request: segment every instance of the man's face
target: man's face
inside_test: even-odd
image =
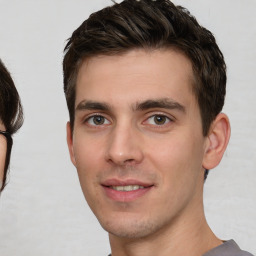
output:
[[[72,136],[68,125],[68,141],[72,161],[77,169],[82,189],[86,199],[89,205],[103,227],[111,234],[121,237],[143,237],[168,228],[196,215],[202,206],[202,197],[204,168],[202,168],[206,146],[206,139],[202,134],[202,126],[199,108],[192,90],[193,74],[190,61],[183,54],[170,50],[158,50],[152,51],[134,50],[125,54],[116,56],[103,56],[93,57],[83,63],[78,74],[76,91],[74,131]]]
[[[0,134],[0,189],[2,186],[3,177],[4,173],[4,169],[6,157],[7,147],[7,141],[5,137],[6,136],[4,136]],[[4,126],[1,122],[0,120],[0,129],[1,131],[5,131],[5,127]]]

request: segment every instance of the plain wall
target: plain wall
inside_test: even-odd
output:
[[[68,0],[0,0],[0,57],[10,70],[21,97],[25,113],[25,124],[14,138],[14,144],[8,185],[2,195],[0,201],[0,256],[56,256],[107,255],[110,251],[107,234],[100,226],[88,207],[81,191],[75,168],[71,164],[66,144],[65,128],[68,116],[63,90],[62,71],[61,67],[65,42],[76,28],[93,12],[107,5],[111,4],[111,0]],[[205,209],[207,218],[214,232],[223,240],[233,238],[243,248],[256,254],[256,216],[256,146],[256,102],[256,15],[256,0],[178,0],[174,2],[185,6],[196,16],[199,22],[213,32],[224,54],[228,68],[227,96],[224,111],[229,115],[232,127],[232,134],[229,146],[219,167],[211,171],[205,186]]]

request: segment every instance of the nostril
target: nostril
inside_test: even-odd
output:
[[[133,162],[135,160],[133,159],[128,159],[123,162]]]
[[[105,157],[106,161],[112,164],[121,165],[119,166],[129,165],[133,165],[138,163],[142,161],[143,155],[143,154],[140,147],[136,141],[135,138],[130,136],[130,131],[128,131],[123,128],[122,130],[119,130],[115,132],[114,136],[110,137],[109,140],[106,150],[106,154]]]
[[[128,159],[124,161],[124,165],[128,165],[133,164],[136,162],[134,159]]]

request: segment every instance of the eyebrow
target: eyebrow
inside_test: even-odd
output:
[[[146,100],[142,102],[138,102],[131,108],[135,111],[142,111],[154,108],[171,109],[176,109],[180,111],[185,113],[185,107],[176,101],[173,100],[168,98],[162,98],[160,99],[154,99]],[[77,104],[76,111],[85,110],[93,110],[110,111],[112,107],[108,104],[103,102],[99,102],[87,100],[83,100],[78,105]]]
[[[172,109],[176,109],[180,111],[185,113],[185,107],[176,101],[173,100],[168,98],[163,98],[159,99],[147,100],[140,103],[136,103],[134,109],[137,110],[145,110],[155,108]]]
[[[77,104],[76,111],[81,110],[99,110],[106,111],[110,110],[110,108],[108,104],[104,103],[97,102],[86,100],[81,101],[78,105]]]

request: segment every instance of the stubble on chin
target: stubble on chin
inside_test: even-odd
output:
[[[157,232],[164,224],[157,221],[142,220],[140,219],[129,221],[125,220],[121,221],[120,218],[118,222],[117,223],[114,219],[112,220],[104,222],[106,223],[101,223],[102,226],[104,230],[105,230],[111,235],[115,237],[129,239],[141,239],[149,236]]]

